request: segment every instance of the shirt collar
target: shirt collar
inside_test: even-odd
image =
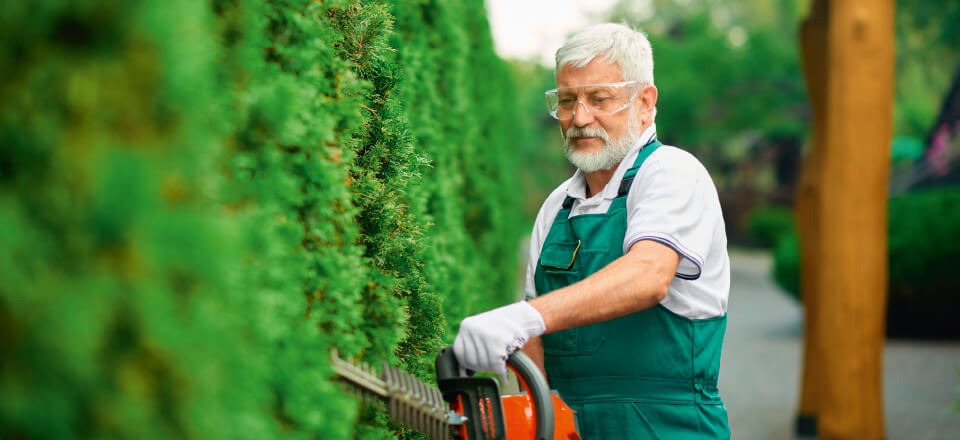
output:
[[[637,156],[642,148],[654,140],[656,136],[656,126],[653,122],[641,135],[618,166],[614,174],[604,188],[602,194],[605,199],[612,199],[616,197],[619,189],[620,182],[627,169],[631,167]],[[586,182],[584,174],[579,168],[571,178],[566,190],[567,196],[582,200],[586,199]]]

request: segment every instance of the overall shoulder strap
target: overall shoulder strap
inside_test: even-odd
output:
[[[618,198],[626,196],[639,169],[647,158],[657,149],[663,144],[657,140],[655,136],[651,141],[641,149],[632,167],[625,172],[620,184],[617,196]]]

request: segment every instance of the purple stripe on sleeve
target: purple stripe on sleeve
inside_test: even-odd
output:
[[[679,254],[693,263],[697,268],[697,273],[694,275],[675,273],[676,277],[686,280],[695,280],[699,278],[702,272],[703,264],[701,260],[691,255],[691,253],[684,251],[681,246],[668,238],[660,236],[644,235],[633,238],[627,248],[628,249],[636,243],[640,241],[647,240],[655,241],[665,245],[673,249]]]

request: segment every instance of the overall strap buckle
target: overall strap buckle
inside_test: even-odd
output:
[[[627,170],[621,182],[618,190],[617,197],[623,197],[627,195],[631,186],[635,176],[640,166],[635,166]]]
[[[617,198],[624,197],[627,195],[634,179],[640,168],[645,161],[656,149],[662,145],[657,139],[655,135],[640,151],[634,163],[634,166],[630,168],[625,172],[618,189]]]

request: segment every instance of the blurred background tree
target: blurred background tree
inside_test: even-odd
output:
[[[636,2],[622,1],[615,7],[611,20],[628,22],[648,31],[655,55],[655,81],[659,90],[658,129],[666,141],[689,149],[710,169],[720,194],[729,236],[735,242],[747,242],[747,215],[753,206],[767,203],[790,204],[801,151],[806,134],[809,113],[798,56],[796,30],[805,3],[791,0],[719,2],[707,0],[680,2],[656,0],[651,3],[645,13],[629,9]]]
[[[954,73],[960,69],[960,24],[960,3],[948,1],[897,0],[896,51],[897,72],[896,87],[895,126],[896,135],[914,137],[929,142],[945,94],[950,88]]]

